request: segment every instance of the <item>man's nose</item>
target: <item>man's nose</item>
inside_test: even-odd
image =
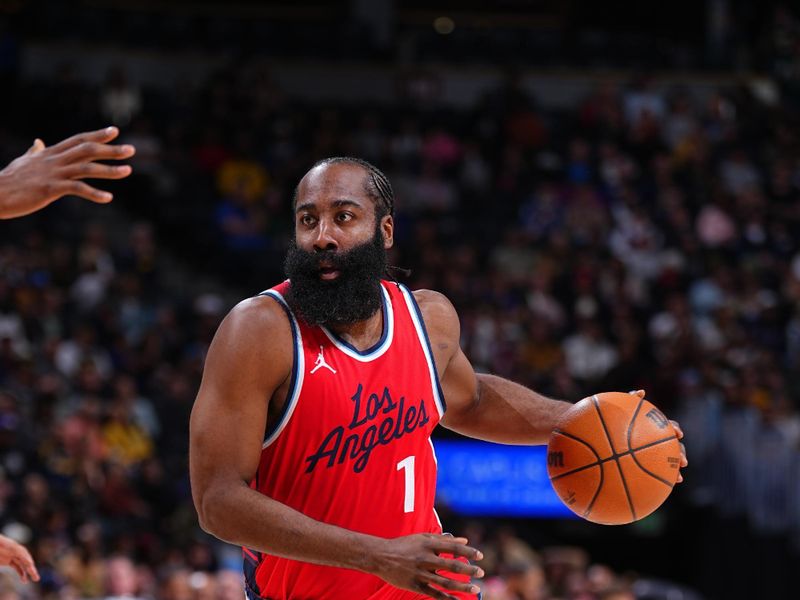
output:
[[[338,249],[338,243],[332,233],[332,229],[325,221],[321,221],[317,229],[317,234],[314,243],[314,249],[318,251],[330,250],[334,250]]]

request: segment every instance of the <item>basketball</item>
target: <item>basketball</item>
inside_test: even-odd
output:
[[[552,433],[548,445],[548,474],[552,485],[560,499],[576,514],[595,523],[612,525],[629,523],[641,519],[656,510],[670,494],[678,477],[681,460],[680,444],[672,424],[653,404],[635,394],[608,392],[585,398],[572,407]]]

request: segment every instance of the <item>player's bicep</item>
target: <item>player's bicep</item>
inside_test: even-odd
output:
[[[461,349],[457,348],[443,373],[440,381],[445,399],[447,409],[441,422],[445,427],[452,428],[457,427],[458,423],[467,418],[470,411],[476,406],[478,386],[477,378],[471,364]]]
[[[254,474],[257,467],[265,428],[267,409],[267,400],[248,393],[241,389],[225,389],[212,379],[203,383],[196,399],[190,422],[190,455],[193,479],[201,486],[213,477],[236,477],[245,481]]]
[[[234,309],[221,325],[209,349],[201,385],[192,413],[190,425],[190,463],[193,492],[201,494],[213,485],[226,485],[251,479],[257,469],[266,426],[269,400],[291,369],[291,333],[287,322],[283,323],[280,314],[275,315],[272,307],[262,303],[273,301],[261,299],[261,303]]]
[[[441,423],[450,429],[459,422],[468,418],[469,412],[475,407],[477,400],[477,379],[472,366],[460,347],[460,322],[454,307],[446,297],[439,293],[428,290],[416,290],[414,294],[421,310],[439,371],[439,377],[447,409]]]

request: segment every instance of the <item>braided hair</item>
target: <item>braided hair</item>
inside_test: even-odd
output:
[[[379,219],[387,215],[394,216],[394,208],[395,198],[393,189],[386,175],[379,169],[367,161],[359,158],[346,156],[338,156],[323,159],[315,163],[311,169],[322,165],[343,163],[357,165],[363,168],[367,173],[364,183],[365,192],[376,204],[376,217]],[[295,189],[295,202],[297,191]]]

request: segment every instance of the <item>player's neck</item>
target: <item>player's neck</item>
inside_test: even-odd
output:
[[[358,350],[363,352],[376,344],[381,337],[383,332],[383,321],[384,317],[382,309],[378,309],[374,314],[367,319],[355,323],[342,325],[328,325],[329,329],[342,339]]]

